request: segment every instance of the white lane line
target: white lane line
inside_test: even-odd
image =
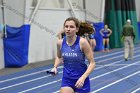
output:
[[[24,93],[35,89],[49,85],[60,81],[62,80],[60,78],[59,80],[48,83],[35,87],[31,88],[30,89],[19,92],[17,93]]]
[[[140,71],[138,71],[130,75],[116,81],[107,85],[96,90],[91,92],[92,93],[96,93],[106,88],[111,86],[124,80],[131,77],[140,73]]]
[[[140,61],[135,62],[137,63],[133,63],[123,67],[116,69],[106,73],[102,74],[90,79],[91,80],[93,80],[106,75],[110,74],[123,69],[134,65],[138,64]]]
[[[109,58],[109,60],[119,58],[117,57],[122,57],[123,55],[122,53],[121,55]],[[97,62],[96,62],[98,65],[103,62],[106,61],[108,61],[108,58]],[[135,53],[139,52],[140,51],[135,51]],[[124,59],[123,58],[123,60],[124,60]]]
[[[140,88],[140,84],[138,84],[128,90],[124,92],[127,93],[131,93],[131,91],[134,91],[138,89],[136,88]],[[138,83],[138,82],[137,81],[137,83]],[[135,91],[135,93],[136,93],[136,92]]]
[[[120,52],[114,52],[106,55],[100,56],[99,56],[93,59],[99,59],[104,57],[111,56],[116,54],[123,53],[123,51],[118,51]]]
[[[60,93],[60,90],[56,91],[52,93]]]
[[[8,79],[0,81],[0,83],[3,83],[9,81],[18,79],[22,78],[33,75],[38,74],[44,72],[48,70],[52,70],[50,69],[46,69],[44,70],[40,70],[40,71],[28,74],[16,77],[15,77]],[[60,66],[57,68],[62,68],[64,66]]]
[[[118,63],[124,61],[124,59],[115,62],[113,63],[111,63],[107,65],[116,65],[116,63]],[[93,70],[96,70],[105,67],[103,63],[102,66],[98,67]],[[139,57],[140,55],[136,55],[136,56],[134,56],[134,58]],[[108,60],[105,60],[105,61],[108,61]],[[102,60],[101,62],[103,62]],[[97,63],[97,65],[99,64]],[[109,59],[110,60],[110,59]]]
[[[105,55],[94,58],[95,59],[103,58],[104,57],[111,56],[117,54],[125,52],[123,51],[117,51],[119,52],[115,52]],[[140,47],[136,47],[136,49],[139,49]]]
[[[52,75],[48,75],[46,76],[45,76],[33,79],[23,82],[11,85],[6,87],[0,88],[0,90],[2,90],[13,87],[27,83],[36,81],[37,80],[43,79],[48,77]],[[51,83],[50,81],[48,84]],[[62,73],[62,72],[61,71],[61,73]],[[54,82],[54,81],[53,80],[53,82]]]
[[[112,67],[116,66],[114,67],[119,66],[126,66],[130,64],[108,64],[106,65],[95,65],[98,66],[114,66]],[[132,65],[139,66],[140,64],[134,64]]]
[[[140,90],[140,87],[135,90],[130,93],[135,93]]]

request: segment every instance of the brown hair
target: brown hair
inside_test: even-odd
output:
[[[70,17],[66,19],[64,23],[65,26],[66,21],[72,21],[70,20],[74,21],[76,28],[79,28],[80,27],[80,23],[78,19],[74,17]]]
[[[87,22],[78,22],[80,21],[76,18],[74,17],[70,17],[66,19],[64,23],[64,27],[67,20],[68,21],[72,21],[70,20],[74,21],[76,28],[80,29],[79,30],[76,34],[80,36],[84,35],[85,33],[92,34],[94,31],[93,27]]]

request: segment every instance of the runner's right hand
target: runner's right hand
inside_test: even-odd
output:
[[[58,72],[57,73],[57,68],[55,67],[51,69],[52,70],[50,71],[55,73],[55,76]]]

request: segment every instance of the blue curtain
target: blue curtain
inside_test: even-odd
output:
[[[29,39],[30,29],[30,25],[23,25],[20,27],[11,27],[7,25],[6,26],[7,37],[3,39],[4,51],[4,55],[5,67],[20,67],[25,65],[28,64],[28,53]]]
[[[95,51],[100,51],[104,49],[103,43],[103,39],[100,33],[100,31],[103,27],[104,29],[104,23],[102,22],[98,23],[93,23],[93,25],[95,29],[96,32],[95,35],[96,44]]]

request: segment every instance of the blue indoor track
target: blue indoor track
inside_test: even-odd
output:
[[[134,59],[132,60],[124,61],[123,54],[123,48],[110,50],[110,52],[95,52],[95,55],[96,67],[92,73],[90,74],[91,86],[91,93],[140,93],[140,46],[138,45],[135,46],[135,50]],[[51,69],[54,66],[52,65],[47,65],[49,66],[45,66],[33,68],[29,70],[26,70],[18,72],[11,74],[0,76],[0,93],[59,93],[59,91],[61,84],[62,70],[63,66],[59,66],[58,69],[59,72],[58,75],[54,76],[47,74],[46,71]]]

